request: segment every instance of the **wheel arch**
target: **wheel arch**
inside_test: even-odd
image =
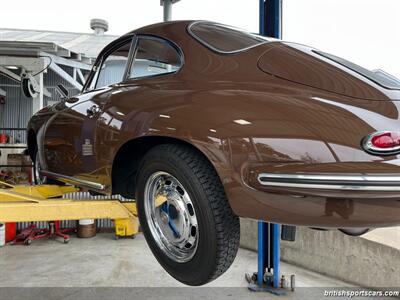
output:
[[[33,159],[34,161],[35,150],[37,147],[37,138],[36,133],[33,129],[29,129],[28,131],[27,140],[28,151],[29,155],[33,162]]]
[[[134,181],[140,162],[146,153],[151,149],[162,144],[179,144],[187,146],[193,149],[205,158],[213,168],[217,174],[219,179],[221,180],[219,173],[212,160],[198,147],[189,142],[179,138],[162,136],[144,136],[138,138],[132,139],[124,143],[118,150],[113,160],[112,167],[112,194],[120,194],[127,198],[133,198],[135,195],[135,186]]]

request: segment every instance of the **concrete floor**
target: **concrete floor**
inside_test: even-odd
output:
[[[241,249],[233,265],[223,276],[208,285],[198,288],[186,288],[167,274],[152,255],[142,235],[138,235],[135,240],[127,239],[114,240],[112,234],[99,234],[93,239],[82,239],[72,238],[69,244],[50,240],[35,241],[31,246],[8,246],[0,248],[0,299],[8,298],[9,293],[28,293],[20,287],[34,287],[43,289],[29,289],[29,294],[41,296],[46,295],[46,299],[76,299],[77,295],[87,299],[119,293],[119,297],[139,295],[148,299],[167,298],[176,299],[178,290],[178,295],[185,299],[198,296],[207,299],[237,299],[245,297],[247,299],[265,299],[265,293],[253,293],[247,290],[247,283],[244,279],[244,272],[252,272],[256,270],[257,261],[256,252]],[[299,299],[323,298],[324,288],[331,287],[345,288],[351,286],[343,282],[282,262],[282,274],[296,274],[297,291],[279,299]],[[1,287],[19,287],[19,289],[6,289]],[[124,287],[125,289],[115,289],[111,287]],[[321,286],[322,289],[314,289]],[[47,287],[58,287],[52,289]]]

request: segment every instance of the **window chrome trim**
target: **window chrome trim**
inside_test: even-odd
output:
[[[132,39],[131,49],[130,49],[129,53],[128,62],[125,69],[124,79],[123,82],[129,80],[129,77],[133,63],[133,59],[134,60],[136,55],[137,47],[139,40],[137,33]]]
[[[101,51],[96,59],[95,63],[94,63],[91,71],[82,89],[81,93],[96,91],[106,87],[106,86],[99,88],[96,87],[98,79],[99,74],[102,66],[107,57],[124,45],[130,42],[132,47],[132,42],[135,38],[135,34],[128,34],[113,41],[109,44]],[[125,75],[127,64],[124,70],[124,75]],[[129,51],[131,53],[131,47]],[[129,58],[129,52],[128,57]]]
[[[103,88],[111,86],[116,85],[125,81],[127,70],[131,56],[132,50],[133,40],[134,42],[135,36],[130,35],[125,39],[122,40],[117,43],[101,57],[101,62],[98,66],[98,71],[96,71],[94,80],[95,78],[94,86],[93,90],[99,90]],[[122,47],[129,44],[129,49],[121,81],[103,86],[99,87],[97,86],[99,79],[101,71],[102,71],[103,65],[111,55],[112,55]]]
[[[183,50],[174,42],[168,39],[163,38],[155,35],[147,34],[139,34],[135,35],[133,48],[131,60],[130,60],[126,75],[124,82],[121,82],[122,84],[128,82],[158,77],[178,74],[183,68],[185,64],[185,58]],[[180,59],[180,64],[178,69],[174,71],[163,73],[157,74],[138,77],[130,77],[130,72],[133,65],[137,50],[140,39],[144,39],[155,40],[159,41],[170,46],[175,50],[178,55]]]
[[[122,82],[124,82],[128,80],[129,78],[129,74],[131,69],[132,63],[133,65],[133,60],[136,54],[137,45],[138,41],[138,37],[136,34],[132,39],[130,49],[128,56],[128,60],[126,65],[125,67],[125,71],[124,73]]]
[[[296,188],[307,189],[342,190],[365,191],[400,191],[400,174],[362,175],[344,175],[322,174],[294,174],[272,173],[260,173],[258,176],[258,181],[262,186]]]
[[[240,31],[240,29],[221,24],[215,22],[205,21],[197,21],[190,23],[187,27],[187,31],[191,37],[192,37],[196,40],[202,45],[219,54],[225,54],[227,55],[232,54],[236,54],[247,51],[258,46],[271,42],[272,41],[266,40],[264,41],[254,45],[243,48],[237,50],[227,51],[221,50],[211,45],[199,37],[192,31],[192,27],[195,25],[202,23],[219,26],[222,27],[235,29]],[[251,33],[249,32],[249,34],[253,34]]]
[[[105,185],[85,180],[69,176],[51,172],[49,171],[41,170],[41,174],[47,177],[48,177],[60,180],[60,181],[64,181],[68,183],[80,185],[98,190],[105,190]]]

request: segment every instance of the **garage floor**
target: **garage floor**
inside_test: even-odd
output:
[[[122,293],[127,295],[131,293],[144,295],[149,299],[161,297],[177,299],[175,293],[179,290],[179,295],[185,298],[184,294],[188,293],[192,296],[200,295],[204,298],[218,298],[235,299],[244,297],[248,299],[265,299],[266,294],[249,292],[244,277],[244,272],[252,272],[256,270],[257,258],[255,252],[241,249],[233,265],[222,277],[206,286],[201,288],[159,289],[152,289],[147,287],[183,287],[183,285],[176,281],[163,270],[152,255],[142,234],[138,235],[135,239],[121,239],[117,241],[113,239],[113,234],[103,234],[91,239],[82,239],[72,238],[69,244],[65,245],[61,242],[48,240],[36,241],[29,247],[25,246],[7,246],[0,249],[0,287],[74,287],[74,289],[37,289],[35,293],[45,293],[47,299],[50,292],[54,294],[55,298],[74,299],[79,293],[89,299],[96,294],[107,295],[107,293]],[[287,297],[281,297],[278,299],[293,298],[299,299],[302,294],[316,289],[305,289],[304,287],[350,287],[346,283],[287,264],[282,262],[282,274],[296,274],[296,287],[303,287],[298,289],[295,294],[289,293]],[[141,289],[98,289],[94,287],[145,287]],[[25,289],[1,289],[0,298],[10,292],[22,291]],[[311,299],[307,296],[303,299]],[[272,298],[276,296],[267,295]]]

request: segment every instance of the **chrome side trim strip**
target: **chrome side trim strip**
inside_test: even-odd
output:
[[[265,173],[258,174],[258,180],[261,185],[273,187],[280,187],[295,188],[325,190],[342,190],[365,191],[400,191],[400,175],[391,175],[387,174],[383,175],[342,175],[320,174],[299,174]]]
[[[64,180],[68,182],[73,184],[82,185],[86,187],[91,188],[98,190],[105,190],[105,185],[85,180],[69,176],[51,172],[42,170],[41,173],[42,175],[56,179]]]

